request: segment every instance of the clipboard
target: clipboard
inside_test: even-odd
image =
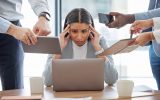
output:
[[[120,40],[114,44],[110,47],[104,50],[105,51],[100,54],[101,55],[109,55],[123,53],[127,53],[132,51],[139,47],[139,45],[132,44],[135,40],[135,38],[131,39],[124,39]]]
[[[52,37],[40,36],[38,37],[37,38],[37,43],[34,45],[28,45],[24,43],[22,43],[23,49],[25,53],[35,53],[50,54],[61,54],[61,50],[60,46],[59,39],[58,37]]]

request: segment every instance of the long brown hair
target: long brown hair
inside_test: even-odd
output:
[[[66,28],[68,24],[79,22],[79,23],[83,23],[90,24],[94,27],[94,24],[93,19],[89,12],[83,8],[77,8],[73,9],[71,12],[70,11],[66,17],[64,24],[63,30],[64,29]]]

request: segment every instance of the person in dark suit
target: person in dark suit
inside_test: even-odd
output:
[[[24,0],[0,0],[0,73],[2,88],[2,90],[19,89],[23,88],[23,65],[24,53],[21,42],[22,42],[29,45],[34,45],[37,41],[37,36],[40,35],[46,36],[46,35],[50,33],[49,22],[49,17],[47,16],[50,16],[48,8],[48,4],[46,0],[28,0],[32,7],[35,13],[38,17],[37,23],[34,25],[33,30],[32,30],[28,28],[21,27],[20,21],[23,17],[23,15],[21,13],[22,1]]]

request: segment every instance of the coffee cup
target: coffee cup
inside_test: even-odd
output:
[[[132,95],[133,88],[134,86],[134,82],[130,80],[118,80],[117,83],[117,88],[118,96],[121,97],[131,97]]]
[[[43,78],[41,77],[30,77],[30,89],[31,93],[43,93],[44,86],[43,85]]]

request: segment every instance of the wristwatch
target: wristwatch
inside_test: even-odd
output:
[[[41,12],[38,17],[41,17],[42,16],[46,18],[46,20],[50,21],[50,14],[46,12]]]
[[[95,52],[95,54],[96,56],[104,52],[104,49],[102,47],[101,50]]]

